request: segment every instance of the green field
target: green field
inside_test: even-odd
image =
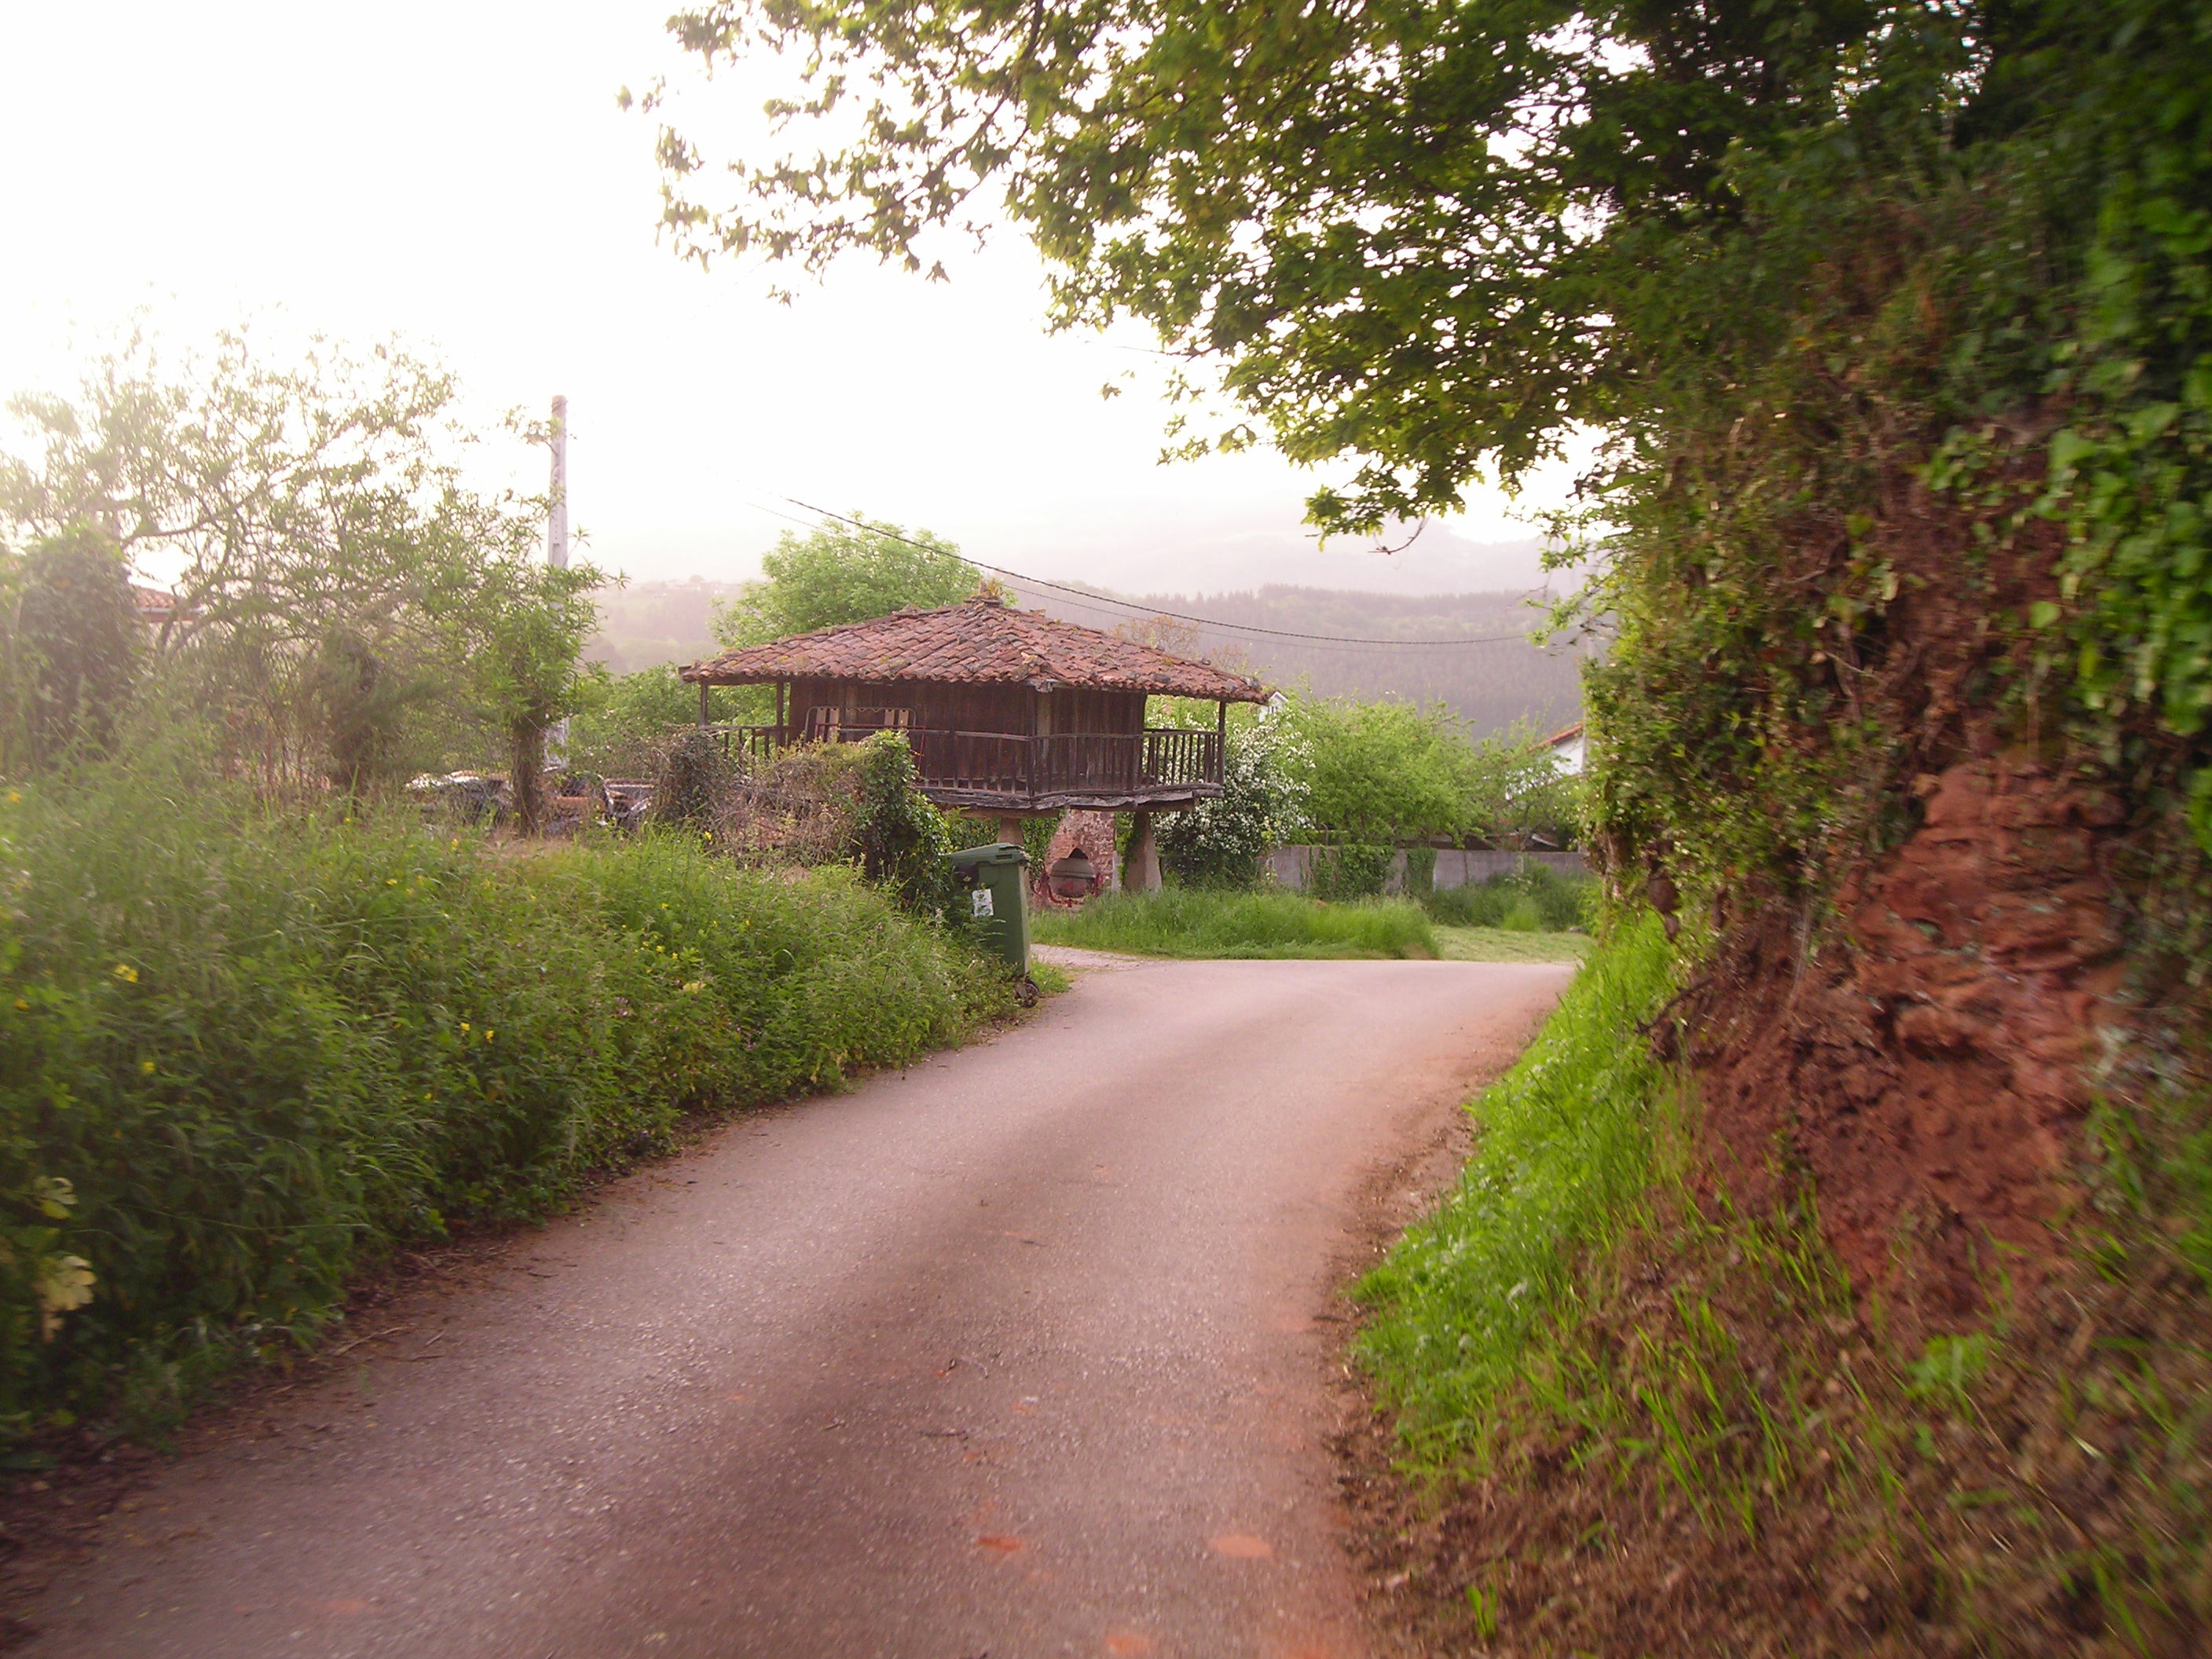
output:
[[[1334,905],[1290,893],[1247,893],[1170,888],[1141,895],[1110,894],[1073,913],[1040,913],[1034,918],[1033,934],[1039,943],[1158,956],[1194,958],[1427,958],[1440,955],[1436,931],[1418,905],[1387,900]]]
[[[1432,928],[1438,945],[1437,955],[1447,960],[1474,962],[1573,962],[1583,959],[1594,943],[1589,935],[1577,933],[1542,931],[1529,932],[1495,927],[1437,926]]]

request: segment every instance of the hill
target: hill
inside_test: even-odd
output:
[[[1500,592],[1413,596],[1276,585],[1240,592],[1127,596],[1100,589],[1052,588],[1018,580],[1011,585],[1021,605],[1107,630],[1134,627],[1167,647],[1252,672],[1271,684],[1317,694],[1445,703],[1480,732],[1496,732],[1524,721],[1551,729],[1579,718],[1578,674],[1587,651],[1572,644],[1539,648],[1527,635],[1543,619],[1540,604],[1528,593]],[[695,579],[681,581],[647,581],[600,594],[600,628],[585,653],[617,672],[697,659],[714,652],[711,608],[738,591],[738,583]]]

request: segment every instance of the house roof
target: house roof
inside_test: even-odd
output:
[[[1257,681],[1142,643],[1007,605],[994,598],[979,596],[957,605],[931,610],[907,610],[878,619],[836,626],[730,652],[679,671],[684,681],[710,684],[758,684],[799,677],[879,683],[1020,684],[1044,691],[1063,686],[1238,702],[1263,702],[1269,694]]]

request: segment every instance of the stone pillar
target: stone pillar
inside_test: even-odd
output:
[[[1023,818],[1015,815],[1002,815],[999,819],[998,839],[1000,842],[1018,846],[1024,843]]]
[[[1125,859],[1122,879],[1124,890],[1132,892],[1143,892],[1158,890],[1161,882],[1152,811],[1140,810],[1133,814],[1133,830]]]

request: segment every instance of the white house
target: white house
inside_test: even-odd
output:
[[[1565,775],[1577,775],[1583,770],[1586,749],[1585,728],[1583,722],[1578,721],[1545,739],[1543,746],[1549,750],[1559,772]]]

